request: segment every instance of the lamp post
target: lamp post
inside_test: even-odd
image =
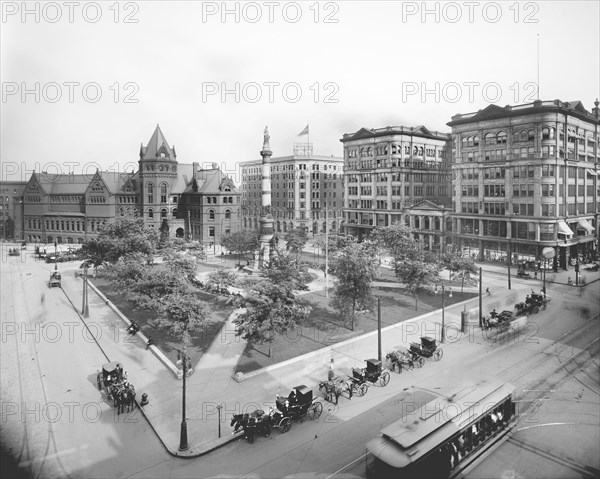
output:
[[[89,317],[89,313],[88,290],[88,268],[86,263],[84,269],[83,280],[83,284],[82,313],[86,319]]]
[[[182,363],[183,371],[182,398],[182,419],[180,433],[180,440],[179,451],[184,451],[189,448],[188,441],[187,433],[186,412],[186,387],[187,365],[190,358],[185,352],[185,345],[183,350],[178,350],[178,359],[177,363]]]
[[[445,339],[445,285],[443,281],[441,282],[442,294],[442,316],[441,337],[441,343],[444,343]]]
[[[55,251],[55,266],[54,270],[57,271],[57,242],[55,239],[54,243]]]
[[[507,266],[508,270],[508,290],[511,290],[511,255],[512,257],[511,244],[510,238],[509,236],[508,243]]]

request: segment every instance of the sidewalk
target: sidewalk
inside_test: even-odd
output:
[[[245,341],[236,335],[233,320],[241,310],[234,312],[208,350],[194,367],[193,374],[187,378],[186,410],[189,450],[179,452],[182,398],[181,390],[182,382],[177,380],[137,336],[132,338],[126,334],[124,322],[98,295],[89,291],[89,318],[84,320],[86,324],[95,323],[91,331],[98,331],[98,343],[109,360],[122,362],[129,374],[129,380],[136,388],[138,403],[143,393],[148,394],[149,403],[141,409],[167,450],[173,455],[190,457],[203,455],[239,437],[232,435],[232,429],[229,425],[232,414],[252,411],[258,408],[268,411],[270,405],[274,405],[275,394],[287,395],[292,387],[302,384],[312,387],[318,397],[318,383],[326,378],[333,357],[336,374],[351,374],[351,367],[364,367],[364,359],[377,357],[377,340],[376,331],[246,375],[240,383],[232,377],[233,370],[245,347]],[[434,311],[382,330],[383,355],[398,346],[405,346],[425,335],[440,337],[441,311]],[[402,392],[410,375],[403,373],[402,380],[395,373],[386,388],[374,388],[367,398],[356,398],[351,401],[341,400],[335,415],[346,420],[353,418],[394,394]],[[444,345],[444,357],[480,354],[481,345],[458,334],[458,338]],[[445,308],[446,336],[459,327],[462,309],[477,308],[477,298]],[[81,302],[81,279],[74,277],[74,267],[63,271],[63,289],[77,308]],[[523,296],[529,291],[529,284],[520,282],[512,287],[515,294]],[[484,311],[491,309],[487,305],[498,301],[498,297],[483,297]],[[323,277],[315,282],[324,288]],[[327,412],[329,403],[322,401]],[[414,377],[419,378],[419,373],[415,370]]]

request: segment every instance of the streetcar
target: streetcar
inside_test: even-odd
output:
[[[513,428],[516,422],[514,397],[516,389],[512,385],[495,380],[487,379],[466,384],[446,395],[431,392],[436,398],[411,411],[399,420],[383,429],[380,435],[367,443],[367,478],[447,478],[453,476],[472,463]]]

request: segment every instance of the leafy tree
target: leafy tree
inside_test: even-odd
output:
[[[283,251],[275,250],[268,264],[261,272],[262,276],[274,284],[289,283],[291,290],[308,290],[307,284],[311,279],[310,274],[301,270],[299,267],[297,259],[293,257],[289,254]]]
[[[245,254],[249,252],[253,252],[259,249],[260,245],[259,239],[259,235],[254,233],[243,231],[238,231],[224,236],[221,240],[221,245],[229,251],[236,253],[244,257]]]
[[[394,261],[395,274],[406,287],[407,291],[411,293],[415,299],[415,308],[418,309],[418,299],[417,294],[419,290],[433,284],[439,280],[440,265],[432,259],[421,243],[415,239],[411,229],[401,224],[397,224],[382,228],[378,228],[372,233],[371,237],[375,243],[387,249],[392,254]]]
[[[237,334],[248,340],[261,344],[265,342],[269,344],[269,358],[271,354],[272,344],[278,334],[282,334],[294,328],[308,317],[311,311],[311,307],[301,303],[294,294],[289,283],[283,283],[275,284],[269,281],[263,281],[254,285],[252,290],[245,299],[247,311],[239,315],[235,322],[237,326]]]
[[[207,284],[211,286],[211,289],[217,290],[219,292],[224,289],[235,284],[237,277],[234,271],[227,269],[218,269],[209,273],[208,278]]]
[[[14,236],[14,220],[9,216],[4,222],[5,233],[5,237],[8,238],[13,238]]]
[[[308,236],[306,230],[303,228],[296,228],[287,233],[285,237],[286,243],[286,251],[291,251],[295,253],[297,258],[298,258],[302,251],[308,240]]]
[[[185,345],[189,344],[190,340],[190,333],[200,330],[210,321],[210,311],[205,302],[200,299],[195,293],[187,290],[175,290],[167,294],[152,298],[149,297],[145,303],[145,307],[154,311],[157,315],[157,320],[159,324],[167,329],[169,333],[177,338]]]
[[[124,216],[122,217],[117,217],[115,221],[106,225],[97,237],[86,242],[81,249],[82,254],[92,259],[95,265],[99,265],[104,262],[109,262],[113,263],[119,260],[119,258],[135,253],[140,253],[146,256],[150,262],[156,250],[158,243],[158,233],[154,230],[146,225],[143,218],[139,217]]]
[[[440,261],[443,267],[449,270],[452,276],[457,277],[461,279],[461,293],[463,292],[465,280],[469,280],[471,276],[477,274],[478,269],[471,257],[463,255],[462,252],[454,249],[448,248],[441,256]]]
[[[372,294],[371,283],[378,273],[377,261],[372,249],[361,244],[350,243],[339,252],[335,269],[337,278],[334,284],[334,296],[330,304],[339,312],[341,318],[351,317],[351,329],[354,330],[355,314],[357,310],[371,310],[375,301]]]
[[[168,221],[165,217],[162,221],[160,228],[159,227],[160,236],[159,240],[161,245],[165,245],[169,243],[169,232],[170,228],[169,227]]]

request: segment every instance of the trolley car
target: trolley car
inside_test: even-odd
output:
[[[398,478],[446,478],[457,473],[471,463],[493,444],[509,432],[515,423],[515,404],[513,400],[515,389],[512,385],[492,380],[482,380],[476,383],[471,383],[445,396],[441,395],[382,430],[380,435],[367,443],[367,478],[393,477]]]

